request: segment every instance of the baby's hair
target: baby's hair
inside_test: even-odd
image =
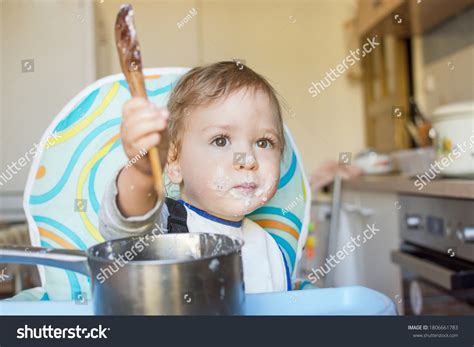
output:
[[[192,108],[199,106],[207,106],[223,97],[227,97],[232,93],[244,88],[252,92],[261,91],[269,97],[270,103],[276,113],[278,124],[278,137],[281,153],[283,153],[285,143],[281,107],[274,89],[266,79],[248,67],[239,62],[229,61],[222,61],[210,65],[193,68],[181,77],[171,93],[167,107],[170,113],[168,130],[169,132],[170,143],[175,146],[175,153],[172,154],[171,160],[175,160],[179,155],[181,143],[181,138],[184,128],[184,121],[186,116],[189,115]]]

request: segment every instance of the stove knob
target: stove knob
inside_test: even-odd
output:
[[[464,226],[462,233],[463,241],[466,242],[474,242],[474,226],[466,226],[465,228]]]
[[[460,228],[456,230],[456,235],[458,239],[462,242],[467,243],[474,243],[474,227],[472,226],[468,226],[470,227],[460,227]]]
[[[451,237],[453,233],[453,228],[449,222],[446,226],[446,235],[449,237]]]

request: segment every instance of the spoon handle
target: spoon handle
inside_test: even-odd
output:
[[[144,76],[142,70],[142,65],[140,48],[137,37],[133,19],[133,10],[131,5],[126,4],[121,6],[115,24],[115,38],[122,71],[128,83],[132,97],[140,97],[147,98]],[[154,187],[158,195],[159,200],[164,200],[164,186],[159,154],[157,147],[152,147],[148,152],[148,157],[150,161],[154,182]]]

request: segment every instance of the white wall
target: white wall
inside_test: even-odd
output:
[[[93,31],[94,19],[91,2],[86,0],[51,1],[35,0],[5,0],[0,3],[1,57],[1,65],[0,92],[2,99],[0,110],[0,172],[4,171],[7,164],[16,161],[36,143],[38,143],[43,132],[63,106],[84,87],[95,80],[94,41]],[[5,194],[23,190],[30,165],[28,165],[15,175],[12,180],[0,187],[0,193]],[[34,72],[22,73],[21,61],[25,59],[34,59]]]
[[[195,66],[199,64],[198,53],[198,35],[197,20],[192,20],[182,29],[178,29],[177,22],[187,15],[189,10],[197,6],[197,1],[185,0],[132,0],[128,1],[116,0],[107,0],[103,3],[95,2],[96,31],[97,43],[97,75],[100,77],[121,72],[115,44],[114,29],[117,14],[121,4],[130,3],[133,7],[136,26],[142,54],[142,60],[145,67],[174,66]]]
[[[337,159],[338,152],[355,152],[363,147],[364,140],[362,92],[359,83],[351,83],[344,75],[314,99],[307,91],[313,81],[320,80],[330,68],[334,68],[348,54],[343,35],[343,24],[355,14],[355,0],[294,0],[262,0],[182,1],[142,0],[132,2],[145,66],[190,66],[242,57],[249,66],[267,77],[291,107],[294,117],[287,116],[286,120],[301,151],[307,172],[312,172],[320,161],[327,158]],[[2,49],[1,54],[1,93],[4,102],[1,107],[0,170],[28,150],[63,106],[80,90],[95,79],[110,74],[120,72],[113,34],[114,22],[121,0],[92,1],[88,0],[49,1],[44,0],[4,0],[1,4]],[[24,168],[7,186],[0,187],[0,191],[23,190],[28,168]],[[22,73],[20,61],[29,58],[35,59],[35,73]],[[195,7],[198,14],[180,29],[177,25]]]
[[[360,84],[350,82],[345,75],[333,82],[331,86],[313,99],[308,92],[311,82],[320,80],[330,68],[335,68],[349,52],[344,43],[343,24],[356,13],[356,0],[275,0],[167,1],[158,0],[154,1],[129,1],[134,6],[136,23],[145,66],[191,66],[242,57],[248,66],[267,77],[287,102],[295,116],[285,118],[301,151],[306,170],[311,173],[323,159],[338,159],[338,152],[354,152],[363,148],[364,140],[362,89]],[[98,56],[98,76],[120,72],[116,50],[113,44],[113,25],[121,0],[108,0],[102,4],[95,5],[99,31]],[[198,14],[180,29],[177,25],[194,7]]]

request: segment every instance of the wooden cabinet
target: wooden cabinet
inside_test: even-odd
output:
[[[366,142],[367,146],[386,153],[396,150],[407,148],[411,145],[406,126],[408,112],[410,91],[409,86],[409,55],[406,41],[393,36],[383,37],[379,38],[380,46],[376,47],[372,53],[367,55],[362,61],[365,117],[366,127]]]
[[[413,71],[410,71],[410,36],[424,33],[464,10],[470,6],[474,6],[474,0],[359,0],[355,27],[358,34],[359,48],[369,38],[377,37],[381,44],[362,59],[362,75],[364,94],[366,141],[367,146],[382,152],[388,152],[408,148],[412,145],[407,129],[407,123],[412,117],[409,112],[409,97],[414,94],[412,89],[413,81]]]
[[[409,0],[408,3],[410,34],[415,35],[425,33],[449,18],[456,15],[469,7],[474,5],[474,0]]]
[[[359,0],[357,12],[357,30],[360,37],[371,35],[377,33],[381,35],[389,34],[401,37],[407,37],[424,33],[470,6],[474,5],[474,0]]]
[[[366,35],[375,29],[378,29],[382,23],[385,27],[384,21],[393,15],[397,12],[401,12],[402,9],[406,7],[406,0],[359,0],[357,14],[357,26],[360,37]],[[396,24],[396,19],[394,17],[395,22]]]

